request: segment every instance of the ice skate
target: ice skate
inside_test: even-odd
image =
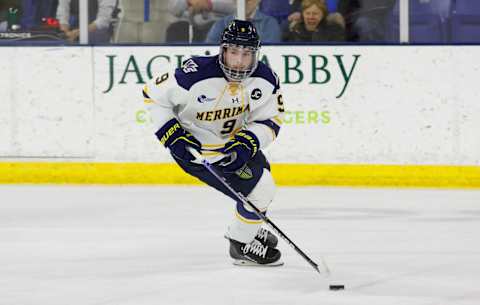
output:
[[[278,245],[278,238],[272,233],[268,230],[263,228],[260,228],[257,233],[255,237],[255,239],[262,243],[262,245],[274,248]],[[226,239],[230,240],[231,238],[227,232],[224,236]]]
[[[276,247],[278,243],[278,238],[272,233],[268,230],[262,227],[261,227],[254,238],[262,243],[262,245],[267,246],[271,248],[276,248]]]
[[[259,241],[255,239],[250,243],[246,244],[229,238],[230,246],[230,255],[234,260],[233,264],[243,266],[280,266],[284,263],[280,261],[281,253],[278,249],[272,248],[264,245]]]

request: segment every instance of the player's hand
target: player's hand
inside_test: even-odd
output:
[[[224,171],[228,173],[232,173],[242,168],[250,159],[254,157],[258,150],[259,145],[259,141],[255,134],[247,130],[242,130],[235,134],[234,138],[227,142],[222,150],[223,154],[228,155],[218,163],[219,165],[224,167]]]
[[[177,119],[172,119],[156,132],[157,137],[160,141],[165,147],[169,148],[171,153],[174,157],[183,161],[190,162],[196,158],[188,151],[188,147],[191,147],[200,152],[201,150],[201,143],[190,133],[183,129]]]

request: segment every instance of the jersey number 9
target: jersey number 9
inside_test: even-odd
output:
[[[284,112],[285,111],[284,106],[283,96],[280,93],[277,98],[278,107],[278,111],[280,112]]]
[[[166,73],[164,74],[160,77],[157,77],[155,81],[155,84],[158,85],[159,85],[168,79],[169,75],[170,74]]]
[[[234,128],[236,121],[236,119],[232,119],[234,120],[229,120],[225,122],[223,126],[223,131],[222,129],[221,134],[228,134],[232,132]]]

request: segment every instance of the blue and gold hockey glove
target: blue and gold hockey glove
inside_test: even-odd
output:
[[[247,130],[242,130],[235,134],[234,138],[227,142],[221,152],[228,156],[220,162],[220,166],[223,166],[226,173],[233,173],[244,167],[249,160],[254,157],[258,150],[259,146],[259,140],[255,134]]]
[[[189,152],[187,148],[191,147],[200,152],[201,150],[201,143],[191,134],[184,129],[183,129],[177,119],[171,119],[162,127],[155,133],[157,137],[160,141],[165,147],[170,149],[171,154],[176,158],[184,161],[189,162],[196,158]]]

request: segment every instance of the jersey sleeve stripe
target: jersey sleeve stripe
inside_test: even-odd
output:
[[[150,99],[150,97],[147,92],[148,91],[148,87],[146,85],[142,91],[143,97],[147,99]]]
[[[145,104],[149,104],[153,103],[153,102],[149,95],[148,94],[148,86],[145,85],[142,91],[143,96],[144,98],[144,102]]]
[[[283,123],[281,119],[277,116],[276,116],[272,119],[278,124],[276,125],[281,126]]]
[[[268,119],[270,120],[259,121],[255,121],[255,123],[257,123],[265,125],[269,127],[274,133],[276,138],[278,135],[281,127],[274,122],[275,121]]]

